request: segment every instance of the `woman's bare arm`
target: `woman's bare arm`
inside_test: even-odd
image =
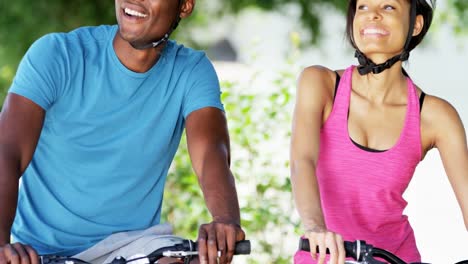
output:
[[[441,99],[432,96],[428,101],[427,109],[431,109],[433,131],[433,144],[438,149],[448,178],[453,189],[462,212],[466,229],[468,230],[468,150],[466,132],[461,120],[456,110],[447,102]]]
[[[320,129],[324,119],[326,107],[333,101],[333,89],[330,89],[334,84],[332,76],[329,70],[319,67],[309,67],[303,71],[298,81],[296,100],[293,119],[290,153],[291,177],[294,200],[311,246],[312,257],[316,258],[315,251],[317,245],[319,248],[319,252],[324,252],[327,247],[330,251],[330,263],[343,263],[345,255],[341,236],[327,230],[322,212],[320,195],[315,171],[319,152]],[[325,254],[320,254],[319,263],[324,263]]]

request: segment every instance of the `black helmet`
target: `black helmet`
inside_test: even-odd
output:
[[[437,0],[411,0],[410,15],[410,24],[407,38],[402,53],[389,59],[385,62],[380,64],[376,64],[362,53],[358,48],[354,41],[353,32],[353,22],[356,9],[356,4],[357,0],[350,0],[349,2],[347,20],[347,35],[352,45],[356,50],[355,55],[358,59],[359,63],[358,70],[361,75],[364,75],[371,72],[377,74],[389,68],[398,61],[404,61],[408,60],[410,52],[413,49],[420,43],[426,34],[431,24],[433,16],[433,11]],[[412,28],[414,28],[417,15],[422,15],[424,19],[424,24],[420,33],[416,36],[412,36]]]

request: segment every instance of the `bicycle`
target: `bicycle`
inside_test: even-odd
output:
[[[354,259],[356,261],[345,261],[345,264],[410,264],[430,264],[428,263],[409,263],[405,262],[395,255],[390,252],[367,243],[362,240],[357,240],[353,242],[349,241],[344,241],[344,246],[346,254],[346,257]],[[301,238],[299,242],[299,250],[310,251],[309,240],[305,238]],[[468,260],[464,260],[454,264],[468,264]],[[376,257],[384,260],[388,262],[383,262],[375,259]],[[327,249],[326,253],[329,254],[328,249]]]
[[[129,259],[128,260],[123,257],[115,257],[109,264],[124,264],[133,262],[136,263],[140,263],[157,264],[161,258],[166,257],[181,259],[184,264],[189,264],[194,257],[198,255],[198,243],[191,240],[171,235],[163,236],[163,238],[168,240],[171,245],[157,249],[148,255],[144,255]],[[39,264],[92,264],[77,258],[52,255],[41,255],[39,258]],[[244,240],[242,241],[236,242],[234,255],[248,255],[251,251],[250,240]],[[218,251],[218,256],[220,256],[222,252]]]

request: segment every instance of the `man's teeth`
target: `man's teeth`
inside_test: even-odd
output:
[[[131,9],[127,8],[126,9],[125,7],[124,12],[128,15],[144,18],[148,16],[147,15]]]

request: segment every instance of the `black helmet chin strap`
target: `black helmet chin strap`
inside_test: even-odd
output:
[[[412,37],[414,27],[416,18],[416,0],[411,0],[410,15],[410,22],[408,34],[404,48],[402,53],[391,58],[386,61],[386,62],[379,64],[374,63],[371,59],[367,58],[364,53],[356,49],[355,56],[357,58],[360,65],[357,67],[358,71],[361,75],[365,75],[369,73],[378,74],[387,69],[393,66],[396,62],[401,61],[405,61],[409,59],[409,47]]]
[[[364,55],[363,53],[356,49],[355,56],[357,58],[360,65],[357,67],[358,71],[361,75],[365,75],[372,72],[374,74],[378,74],[394,65],[396,62],[401,61],[399,60],[404,61],[408,60],[410,53],[405,50],[400,54],[393,57],[389,59],[385,62],[380,64],[376,64],[371,60]]]
[[[172,33],[178,26],[181,19],[180,15],[180,11],[182,4],[184,0],[178,0],[178,9],[177,7],[178,12],[178,16],[177,18],[172,25],[170,30],[160,39],[147,44],[146,45],[138,46],[132,43],[129,44],[131,44],[133,48],[137,49],[142,50],[150,48],[155,48],[167,41],[168,41],[169,37]]]
[[[173,24],[170,30],[162,38],[158,40],[147,44],[142,46],[137,46],[131,43],[131,44],[135,49],[139,49],[141,50],[151,48],[155,48],[157,47],[168,40],[173,31],[176,29],[181,19],[179,16]]]

